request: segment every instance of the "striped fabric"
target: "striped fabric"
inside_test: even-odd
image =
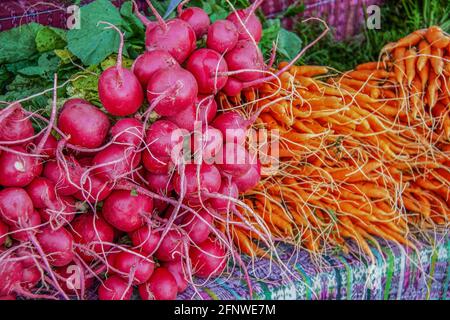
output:
[[[287,267],[292,273],[289,278],[293,281],[287,281],[281,276],[283,269],[275,265],[270,266],[267,260],[257,261],[250,270],[252,277],[260,279],[252,281],[254,292],[254,299],[270,300],[285,299],[338,299],[362,299],[375,300],[398,299],[418,300],[427,299],[450,299],[449,281],[450,277],[450,237],[446,237],[433,247],[423,247],[418,252],[408,251],[390,243],[383,243],[382,252],[372,249],[377,259],[376,264],[370,264],[355,257],[340,255],[322,257],[321,261],[313,261],[307,252],[301,251],[294,254],[292,248],[285,246],[280,247],[280,254]],[[203,287],[198,287],[198,292],[203,299],[248,299],[248,290],[245,281],[240,273],[235,269],[232,276],[219,278]],[[181,299],[200,299],[191,287],[178,298]]]

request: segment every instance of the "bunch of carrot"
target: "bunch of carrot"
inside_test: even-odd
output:
[[[447,227],[450,216],[450,39],[437,27],[417,31],[383,49],[380,61],[365,63],[346,73],[332,76],[328,68],[319,66],[294,66],[280,76],[279,80],[268,83],[256,90],[248,90],[233,98],[221,97],[223,108],[234,108],[245,105],[253,109],[263,109],[257,127],[279,131],[280,168],[276,173],[268,176],[255,188],[246,194],[244,201],[248,207],[239,210],[251,219],[251,209],[263,219],[276,239],[299,245],[315,253],[323,253],[338,248],[346,252],[352,250],[347,240],[352,239],[362,253],[374,260],[371,247],[379,247],[377,239],[381,238],[412,248],[427,235],[427,230]],[[264,255],[264,251],[259,244],[261,239],[251,232],[235,227],[235,240],[243,252],[252,255]]]

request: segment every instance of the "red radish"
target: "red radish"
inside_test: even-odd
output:
[[[68,264],[72,261],[74,257],[73,248],[73,238],[71,234],[64,228],[60,228],[56,230],[53,230],[49,227],[42,228],[40,233],[37,234],[37,239],[43,250],[48,260],[51,265],[56,267],[60,267],[64,266]]]
[[[126,232],[131,232],[143,226],[145,220],[151,216],[153,206],[152,199],[144,195],[138,194],[133,194],[132,192],[123,190],[117,190],[112,192],[110,196],[104,201],[102,212],[106,221],[119,230]]]
[[[178,14],[179,18],[187,22],[191,26],[195,33],[197,39],[200,39],[203,35],[207,33],[210,23],[210,19],[207,13],[202,9],[198,7],[190,7],[183,10],[179,10]]]
[[[195,77],[188,71],[180,67],[178,68],[162,69],[154,73],[149,82],[147,89],[147,98],[150,104],[155,103],[155,111],[162,116],[173,116],[195,103],[198,92],[198,86]]]
[[[75,218],[76,213],[80,212],[83,208],[80,204],[76,202],[74,198],[70,196],[61,196],[50,204],[48,208],[39,210],[40,216],[44,221],[48,221],[51,223],[52,227],[57,228],[65,225],[71,222]]]
[[[189,256],[191,260],[195,275],[199,277],[204,278],[214,277],[220,275],[226,267],[227,259],[226,251],[222,247],[217,240],[207,239],[207,240],[198,245],[198,247],[194,246],[190,248]]]
[[[21,286],[27,289],[32,289],[38,284],[41,279],[42,275],[38,268],[35,266],[30,266],[32,267],[24,268],[23,271],[21,282]]]
[[[154,207],[154,211],[155,209],[157,213],[160,214],[167,208],[169,204],[166,201],[158,199],[153,199]]]
[[[245,192],[252,189],[253,188],[258,184],[261,179],[261,164],[259,160],[259,159],[254,163],[252,163],[250,168],[247,172],[242,175],[237,177],[233,177],[232,180],[236,185],[240,193]]]
[[[215,128],[209,126],[200,130],[195,130],[192,136],[193,144],[193,150],[194,158],[197,159],[201,158],[206,163],[210,164],[214,163],[215,158],[221,152],[223,144],[223,137],[221,131]]]
[[[6,301],[9,300],[16,300],[16,298],[17,298],[15,294],[9,294],[11,295],[1,296],[0,295],[0,300]]]
[[[18,261],[14,261],[14,259],[6,259],[0,261],[0,296],[6,296],[14,293],[18,286],[19,287],[22,280],[23,274],[23,268],[22,264]]]
[[[181,225],[185,216],[187,212],[188,211],[178,211],[176,218],[175,216],[174,224],[177,225]],[[162,216],[165,219],[169,220],[171,217],[175,209],[175,207],[171,205],[165,210],[165,211]]]
[[[250,123],[250,122],[242,117],[239,113],[232,111],[221,114],[215,118],[211,125],[221,131],[224,138],[224,141],[234,143],[240,144],[244,144],[246,139],[247,133]]]
[[[116,138],[114,141],[115,143],[138,147],[141,143],[143,139],[142,137],[143,127],[142,122],[136,119],[132,118],[123,118],[118,120],[115,124],[111,129],[111,135]]]
[[[172,275],[176,281],[178,289],[178,293],[180,293],[184,292],[187,288],[189,283],[186,277],[183,265],[183,261],[182,259],[178,259],[178,260],[168,262],[164,262],[160,265],[169,271]]]
[[[154,272],[149,281],[142,285],[138,286],[139,294],[143,300],[175,300],[177,296],[178,288],[177,283],[175,279],[171,273],[166,269],[162,267],[158,267]]]
[[[165,261],[172,261],[180,258],[183,254],[183,240],[184,242],[183,236],[180,231],[174,229],[168,231],[157,250],[155,255],[158,260]]]
[[[183,220],[183,228],[187,233],[189,237],[193,242],[198,244],[201,243],[207,239],[213,227],[213,217],[205,210],[199,210],[195,216],[193,213],[188,213]]]
[[[157,71],[163,69],[168,69],[180,66],[178,63],[166,50],[154,50],[152,51],[147,51],[137,57],[132,66],[132,70],[139,80],[143,88],[147,88],[148,83],[152,75]]]
[[[258,17],[254,13],[259,6],[262,2],[262,0],[258,0],[253,3],[249,8],[235,11],[229,14],[227,20],[231,21],[235,25],[238,30],[239,34],[239,39],[242,40],[254,39],[254,41],[259,42],[261,38],[262,34],[262,26],[260,21]]]
[[[227,81],[228,77],[226,74],[228,71],[227,63],[221,55],[215,51],[210,49],[203,48],[195,51],[189,58],[186,64],[186,68],[191,72],[197,81],[199,93],[207,95],[211,94],[215,94],[223,88]]]
[[[235,203],[231,200],[218,197],[213,197],[208,200],[209,205],[218,213],[221,214],[226,214],[230,210],[235,209]],[[218,192],[221,195],[235,199],[238,199],[239,191],[237,186],[234,182],[230,182],[225,177],[222,181],[221,186]]]
[[[47,139],[42,146],[41,155],[45,155],[49,157],[50,158],[54,158],[56,155],[56,150],[58,141],[56,139],[53,135],[49,135]],[[34,140],[34,146],[38,146],[43,136],[41,135]]]
[[[171,180],[171,175],[167,174],[156,174],[148,173],[147,171],[146,178],[146,179],[148,183],[147,188],[152,191],[161,194],[166,194],[174,189]]]
[[[31,154],[28,156],[5,151],[0,154],[0,185],[7,187],[24,187],[30,183],[33,179],[41,174],[42,170],[42,164],[38,158],[34,157]],[[22,146],[12,146],[11,149],[20,153],[27,154],[27,152]]]
[[[172,122],[168,120],[158,120],[152,124],[149,128],[146,133],[146,137],[145,141],[147,145],[149,150],[152,154],[158,158],[166,157],[171,156],[172,151],[183,139],[182,132],[177,125]]]
[[[5,243],[7,238],[6,234],[7,234],[9,230],[8,225],[7,225],[3,222],[0,219],[0,246],[1,246]]]
[[[263,58],[261,51],[258,46],[250,41],[246,40],[240,40],[233,49],[226,53],[225,58],[227,63],[229,71],[238,71],[246,69],[251,69],[252,71],[237,72],[236,74],[232,74],[234,78],[242,82],[248,82],[256,80],[264,77],[264,73],[260,71],[265,70],[265,66]]]
[[[80,248],[75,249],[86,262],[91,262],[96,257],[89,251],[93,251],[98,254],[108,250],[111,245],[105,243],[112,242],[114,239],[114,230],[102,217],[96,217],[90,213],[86,213],[79,216],[71,223],[72,233],[75,243],[86,245],[89,250],[84,250]],[[92,242],[99,242],[99,243],[92,244]],[[102,245],[100,242],[106,242]]]
[[[217,112],[217,104],[213,96],[205,96],[199,95],[196,100],[196,103],[185,109],[179,113],[174,116],[168,117],[168,119],[176,124],[181,128],[185,129],[189,131],[193,131],[196,125],[202,127],[211,122],[214,118]]]
[[[223,89],[221,90],[228,96],[233,97],[238,95],[243,90],[244,86],[245,85],[241,82],[233,78],[229,77],[227,82]]]
[[[193,28],[186,22],[180,19],[172,19],[166,22],[162,18],[153,6],[150,1],[146,1],[155,16],[158,22],[156,26],[148,27],[146,28],[145,42],[147,51],[160,50],[165,50],[180,63],[183,63],[184,61],[196,47],[196,37]]]
[[[86,180],[82,186],[82,190],[78,190],[73,196],[78,200],[87,201],[90,203],[94,203],[102,201],[107,197],[108,197],[112,190],[112,185],[109,181],[105,181],[93,174],[89,174]]]
[[[125,116],[133,114],[139,109],[142,104],[144,99],[143,90],[138,78],[134,74],[133,72],[127,69],[122,66],[122,55],[124,43],[123,33],[115,26],[107,22],[101,22],[118,31],[120,38],[120,43],[118,53],[117,64],[105,70],[101,75],[98,82],[98,89],[100,101],[106,110],[111,114],[117,116]]]
[[[98,290],[98,294],[99,300],[130,300],[132,295],[132,287],[129,287],[127,281],[123,280],[123,279],[116,275],[112,275],[102,283]]]
[[[42,177],[36,177],[26,188],[26,190],[31,199],[33,203],[34,207],[39,209],[49,207],[50,204],[56,200],[55,184],[49,179]]]
[[[219,170],[214,165],[204,164],[200,165],[199,173],[199,177],[197,177],[197,171],[198,165],[194,164],[187,164],[184,171],[185,189],[185,196],[191,200],[198,200],[198,192],[200,188],[200,195],[204,201],[207,199],[206,193],[213,193],[218,191],[220,187],[221,179]],[[174,188],[176,192],[180,195],[181,191],[181,178],[178,172],[176,172],[173,179]]]
[[[21,220],[16,224],[10,227],[11,237],[17,241],[26,242],[29,238],[28,232],[36,233],[41,222],[41,218],[37,210],[32,212],[27,219]]]
[[[131,253],[126,251],[122,251],[124,252],[117,253],[114,258],[113,265],[116,269],[125,274],[126,275],[118,274],[128,280],[129,277],[132,277],[132,282],[137,285],[148,281],[153,272],[154,268],[154,261],[150,258],[143,258],[138,255],[143,255],[136,250],[136,254]]]
[[[223,54],[233,49],[236,45],[238,41],[239,35],[238,31],[235,25],[231,22],[227,20],[218,20],[209,27],[206,45],[208,48],[214,50],[218,53]]]
[[[81,266],[75,264],[71,264],[66,266],[55,269],[55,272],[60,276],[65,279],[58,281],[63,291],[69,294],[80,294],[81,292],[82,281],[84,280],[84,290],[90,289],[93,285],[94,281],[93,277],[86,277],[85,272]]]
[[[168,174],[169,170],[170,170],[171,162],[170,157],[166,157],[158,158],[151,154],[148,150],[144,150],[142,153],[142,161],[145,168],[147,170],[151,173],[156,174]]]
[[[141,251],[147,254],[153,254],[159,242],[160,238],[160,233],[156,231],[151,230],[150,226],[146,225],[141,227],[130,234],[130,238],[132,242],[136,249]]]
[[[63,163],[58,164],[58,162],[54,161],[50,161],[46,162],[43,172],[43,176],[51,180],[55,184],[57,193],[61,195],[66,196],[72,195],[77,192],[80,184],[80,180],[83,169],[78,162],[72,157],[64,159],[65,163],[67,166],[68,173],[67,173]]]
[[[114,181],[129,173],[138,166],[141,159],[141,153],[134,150],[136,149],[126,146],[113,144],[98,152],[93,159],[92,163],[95,168],[93,171],[99,178]]]
[[[237,177],[241,176],[247,172],[251,167],[253,159],[249,154],[245,148],[245,147],[239,144],[229,143],[224,145],[222,150],[222,154],[218,156],[221,161],[217,165],[222,174],[228,175],[233,177]]]
[[[96,107],[92,105],[88,102],[82,99],[68,99],[65,103],[59,116],[58,123],[59,129],[69,137],[68,142],[81,147],[88,148],[96,148],[102,145],[108,133],[110,126],[110,121],[106,115]]]
[[[20,260],[21,263],[24,268],[26,268],[37,265],[33,257],[39,260],[39,258],[32,250],[32,249],[25,247],[20,247],[15,250],[15,253]]]
[[[31,120],[25,116],[24,112],[21,105],[17,103],[9,107],[15,109],[1,122],[0,129],[0,141],[13,141],[24,140],[33,136],[34,135],[34,131]]]
[[[18,225],[20,221],[24,221],[28,219],[32,215],[34,210],[32,201],[24,189],[20,188],[6,188],[0,191],[0,218],[6,223],[11,226]]]

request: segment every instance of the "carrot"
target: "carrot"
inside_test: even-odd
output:
[[[425,34],[425,37],[430,44],[435,48],[441,49],[446,47],[450,42],[448,37],[444,35],[444,34],[441,28],[437,26],[430,26]]]
[[[442,49],[432,47],[431,52],[432,57],[430,59],[431,65],[437,75],[441,75],[443,70],[444,63],[442,58],[443,56],[443,54]]]
[[[430,79],[426,94],[427,101],[430,109],[432,109],[436,103],[438,99],[438,89],[440,86],[440,81],[437,74],[431,71],[430,74]]]
[[[411,48],[406,51],[405,65],[408,85],[410,86],[412,82],[415,77],[416,72],[417,54],[416,50],[415,48]]]
[[[394,68],[395,78],[399,84],[403,82],[403,78],[405,74],[405,63],[404,59],[406,50],[405,47],[399,46],[394,49],[393,56],[395,61]]]
[[[421,40],[423,41],[420,41],[418,49],[419,49],[418,54],[419,55],[417,61],[417,69],[420,71],[424,68],[431,54],[431,49],[429,43],[425,40]]]
[[[429,64],[430,63],[426,62],[423,68],[419,70],[419,75],[421,80],[422,86],[422,91],[424,91],[428,84],[429,72],[430,74],[429,68]]]

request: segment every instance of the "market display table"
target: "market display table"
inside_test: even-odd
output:
[[[422,246],[418,252],[408,251],[393,244],[384,242],[382,246],[382,252],[372,249],[377,260],[375,265],[370,266],[365,262],[351,256],[337,255],[322,257],[321,261],[313,262],[308,252],[300,250],[294,251],[290,246],[280,246],[279,251],[280,256],[286,265],[285,270],[267,260],[258,260],[249,271],[253,278],[262,279],[253,281],[254,299],[272,300],[283,299],[373,299],[377,300],[386,299],[450,299],[449,281],[450,277],[450,237],[446,236],[436,242],[434,246]],[[205,287],[199,289],[202,299],[243,299],[248,300],[248,290],[245,280],[236,267],[232,276],[218,278],[209,282]],[[193,289],[190,288],[177,299],[198,299]],[[286,269],[292,272],[291,277],[292,281],[287,281]],[[286,275],[283,280],[282,273]]]

